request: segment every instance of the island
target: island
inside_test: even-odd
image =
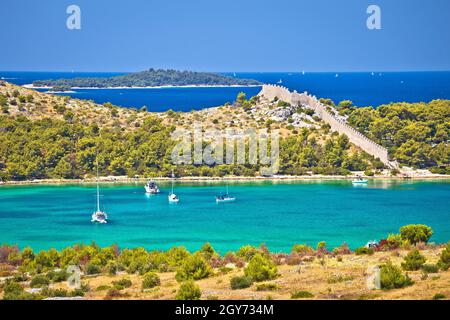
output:
[[[251,79],[237,78],[214,73],[187,71],[156,69],[151,68],[149,70],[110,77],[80,77],[68,79],[58,79],[40,80],[34,81],[30,87],[39,88],[63,88],[66,90],[73,88],[135,88],[158,87],[175,86],[173,87],[190,86],[258,86],[262,84],[259,81]]]

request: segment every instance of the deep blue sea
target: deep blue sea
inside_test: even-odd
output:
[[[326,241],[330,249],[345,241],[353,248],[365,245],[368,240],[379,240],[391,233],[397,233],[400,227],[407,224],[423,223],[432,227],[434,231],[432,241],[442,243],[450,240],[450,181],[370,181],[367,186],[353,186],[351,181],[317,181],[289,183],[273,182],[242,182],[229,185],[229,192],[236,197],[236,202],[216,204],[214,196],[224,191],[225,186],[217,183],[188,183],[176,184],[175,190],[181,201],[174,205],[168,203],[167,194],[170,189],[170,183],[160,183],[162,194],[146,197],[142,184],[119,184],[101,185],[101,206],[109,214],[110,223],[105,225],[96,225],[90,222],[91,215],[95,208],[95,185],[31,186],[0,186],[0,243],[14,243],[23,248],[28,245],[35,249],[61,248],[81,242],[89,243],[93,240],[103,247],[117,242],[121,248],[143,246],[150,249],[166,249],[176,245],[184,245],[190,250],[196,250],[208,240],[221,253],[236,249],[246,244],[258,245],[265,242],[272,251],[289,252],[294,243],[305,243],[314,246],[320,241]]]
[[[236,73],[236,77],[257,79],[263,83],[275,84],[280,82],[284,86],[300,92],[307,91],[319,97],[330,98],[336,102],[348,99],[352,100],[357,106],[371,106],[375,107],[386,103],[403,101],[410,102],[429,101],[435,99],[450,99],[450,72],[386,72],[330,73],[318,73],[285,72],[281,73]],[[144,89],[88,89],[78,90],[74,93],[65,94],[76,98],[93,100],[98,103],[110,102],[119,106],[139,108],[146,105],[149,111],[163,111],[171,109],[178,111],[187,111],[221,105],[227,102],[233,102],[237,94],[242,91],[246,93],[248,97],[255,95],[260,91],[260,87],[227,88],[166,88]],[[106,77],[124,74],[122,73],[21,72],[0,72],[0,76],[6,80],[19,85],[28,84],[40,79],[53,79],[79,77]],[[223,74],[233,76],[233,72]]]

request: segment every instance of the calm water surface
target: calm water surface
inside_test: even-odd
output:
[[[176,192],[182,200],[176,205],[167,204],[168,184],[160,184],[163,194],[147,197],[139,184],[102,185],[102,203],[111,218],[108,225],[95,225],[90,222],[90,216],[95,208],[95,185],[43,186],[0,186],[0,243],[16,243],[22,247],[29,245],[36,250],[53,247],[60,248],[79,242],[88,243],[93,240],[103,246],[117,243],[121,247],[132,247],[143,246],[150,249],[166,249],[175,245],[183,245],[194,251],[207,241],[223,253],[246,244],[258,245],[263,242],[273,251],[288,251],[294,243],[307,243],[314,246],[320,241],[326,241],[331,248],[345,241],[353,248],[363,245],[369,240],[382,238],[389,233],[397,232],[400,226],[412,223],[423,223],[431,226],[435,232],[432,240],[438,242],[450,241],[450,181],[432,182],[406,182],[384,181],[370,182],[367,187],[353,187],[349,181],[327,182],[282,183],[260,182],[230,184],[230,192],[237,197],[236,203],[216,204],[214,196],[224,190],[224,186],[216,183],[192,184],[183,183],[176,186]]]

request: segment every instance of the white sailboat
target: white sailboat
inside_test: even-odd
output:
[[[179,198],[178,197],[174,192],[174,174],[172,169],[172,185],[171,192],[168,197],[169,204],[170,203],[177,203],[179,202]]]
[[[97,208],[96,213],[95,211],[92,215],[91,223],[92,222],[103,224],[106,224],[107,222],[108,217],[106,213],[100,210],[100,198],[99,179],[98,160],[97,158],[97,203]]]
[[[226,189],[226,193],[227,194],[223,195],[216,196],[216,201],[217,203],[226,202],[232,202],[236,200],[236,198],[229,195],[229,191],[228,182],[227,180]]]
[[[277,83],[280,84],[284,83],[283,82],[281,78]]]

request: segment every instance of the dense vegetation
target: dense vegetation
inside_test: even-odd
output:
[[[371,107],[361,108],[354,107],[351,101],[343,101],[337,107],[339,114],[348,116],[348,123],[370,138],[387,148],[391,156],[404,165],[416,168],[432,168],[433,172],[450,174],[450,100],[435,100],[428,103],[395,103],[380,106],[375,109]]]
[[[172,169],[180,176],[223,176],[229,174],[240,176],[254,176],[259,174],[260,167],[256,165],[188,165],[176,166],[172,165],[171,152],[176,142],[169,137],[174,128],[165,126],[157,116],[149,116],[140,127],[127,132],[116,126],[99,128],[96,124],[86,125],[73,121],[56,120],[52,119],[32,120],[22,116],[15,117],[0,116],[0,180],[15,180],[57,178],[81,178],[95,174],[95,160],[98,153],[99,168],[102,175],[126,176],[169,176]],[[347,174],[351,170],[363,170],[377,168],[382,168],[382,163],[361,152],[351,152],[348,137],[332,134],[322,144],[318,142],[316,136],[321,136],[317,130],[304,128],[298,135],[280,140],[280,172],[286,174],[304,174],[308,171],[329,174]]]
[[[72,87],[97,87],[101,88],[112,87],[137,87],[160,86],[176,86],[199,85],[261,85],[259,81],[249,79],[235,78],[212,73],[185,71],[154,69],[150,69],[146,71],[131,73],[124,75],[111,77],[79,78],[51,80],[40,80],[32,82],[34,86],[45,86],[56,87],[60,90],[66,90]]]

